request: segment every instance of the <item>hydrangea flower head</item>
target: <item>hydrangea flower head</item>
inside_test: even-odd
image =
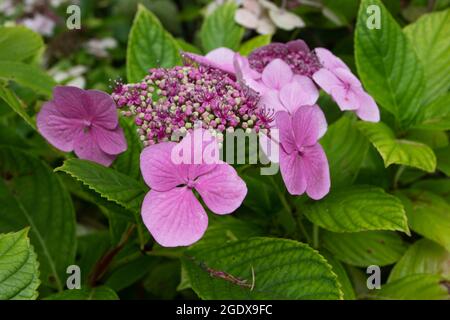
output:
[[[108,166],[113,162],[117,155],[123,152],[128,148],[123,131],[119,124],[115,103],[108,94],[95,90],[83,90],[75,87],[65,86],[57,86],[53,92],[53,100],[46,102],[37,116],[37,122],[38,130],[50,144],[65,152],[74,151],[79,158],[93,161]]]
[[[208,218],[204,209],[194,193],[198,193],[207,207],[216,214],[228,214],[236,210],[241,204],[247,193],[246,185],[232,166],[218,159],[218,144],[216,139],[206,130],[200,128],[188,133],[180,143],[170,142],[163,142],[146,147],[140,157],[141,171],[145,181],[151,189],[144,199],[141,212],[145,225],[158,243],[166,247],[187,246],[197,241],[203,236],[208,224]],[[180,151],[183,160],[180,161]]]
[[[259,96],[251,89],[236,82],[232,76],[223,71],[213,67],[200,64],[199,65],[179,66],[169,69],[151,69],[149,74],[141,83],[121,85],[117,86],[112,96],[125,116],[134,116],[140,138],[146,146],[163,141],[169,141],[175,135],[182,135],[193,129],[195,123],[201,121],[205,129],[213,129],[219,132],[232,131],[237,128],[241,128],[255,131],[268,130],[270,122],[264,110],[258,107]]]

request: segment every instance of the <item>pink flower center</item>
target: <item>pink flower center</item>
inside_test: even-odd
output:
[[[301,147],[299,147],[298,150],[298,154],[299,156],[303,156],[305,149],[303,146]]]
[[[196,183],[194,180],[189,179],[186,185],[189,189],[193,189],[195,187]]]

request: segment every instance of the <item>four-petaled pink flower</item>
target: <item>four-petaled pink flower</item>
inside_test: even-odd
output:
[[[279,129],[280,149],[280,170],[288,192],[293,195],[300,195],[305,192],[313,199],[318,200],[322,198],[329,192],[330,186],[330,178],[328,162],[324,151],[318,141],[324,132],[320,124],[324,122],[324,115],[320,108],[316,106],[301,106],[291,115],[284,111],[277,113],[276,121]]]
[[[331,95],[341,109],[354,111],[362,120],[374,122],[378,122],[380,118],[379,110],[373,98],[363,90],[361,83],[352,73],[345,63],[340,59],[334,55],[329,50],[322,48],[316,48],[315,51],[323,67],[313,74],[313,78],[318,85],[326,92]]]
[[[179,143],[165,142],[149,146],[142,152],[140,160],[141,170],[144,180],[151,189],[144,199],[141,212],[144,223],[152,235],[159,244],[166,247],[187,246],[197,241],[203,236],[208,224],[208,217],[200,202],[196,197],[194,191],[198,193],[207,207],[216,214],[228,214],[234,211],[240,206],[246,195],[247,189],[245,184],[232,166],[218,160],[218,143],[206,130],[196,129],[190,133]],[[183,161],[179,160],[180,154],[179,150],[183,151]],[[200,140],[196,137],[201,136]]]
[[[93,161],[108,166],[113,162],[117,155],[127,150],[127,145],[122,128],[119,125],[115,103],[109,95],[103,92],[95,90],[83,90],[75,87],[65,86],[57,86],[53,92],[53,100],[46,102],[37,116],[37,122],[38,130],[50,144],[65,152],[74,151],[79,158]]]

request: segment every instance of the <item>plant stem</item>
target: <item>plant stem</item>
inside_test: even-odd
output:
[[[397,171],[394,177],[393,187],[395,190],[399,188],[398,187],[399,180],[404,171],[406,167],[402,165],[401,165]]]
[[[313,224],[313,248],[318,249],[319,247],[319,227],[315,224]]]

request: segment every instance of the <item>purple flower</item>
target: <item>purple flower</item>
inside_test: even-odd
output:
[[[313,74],[313,78],[318,85],[326,92],[331,95],[341,109],[342,110],[353,110],[362,120],[376,122],[380,121],[380,115],[378,107],[376,103],[372,97],[366,93],[362,87],[361,82],[352,73],[342,60],[332,54],[329,50],[322,48],[317,48],[315,51],[323,67]]]
[[[292,116],[283,111],[277,113],[276,119],[279,130],[280,148],[280,167],[282,176],[289,193],[293,195],[300,195],[305,192],[313,199],[318,200],[322,198],[329,192],[330,186],[330,179],[328,162],[325,154],[318,141],[324,132],[322,126],[325,118],[320,108],[316,106],[302,106],[295,111]]]
[[[164,142],[149,146],[142,152],[140,162],[142,175],[151,190],[146,196],[143,203],[141,212],[144,223],[157,242],[165,247],[186,246],[198,241],[203,235],[208,225],[208,218],[204,209],[194,193],[195,190],[203,200],[204,204],[213,212],[217,214],[228,214],[236,210],[241,204],[247,193],[246,185],[239,177],[233,167],[228,164],[218,160],[218,143],[206,130],[197,129],[189,133],[180,143]],[[183,151],[183,162],[178,160],[180,150]]]
[[[116,108],[114,102],[108,94],[95,90],[83,90],[75,87],[65,86],[57,86],[53,92],[53,100],[46,102],[37,116],[37,124],[39,132],[43,135],[50,144],[65,152],[74,151],[79,158],[93,161],[108,166],[113,162],[117,155],[123,152],[128,148],[122,129],[119,125]]]
[[[234,64],[233,66],[234,57],[236,53],[230,49],[224,47],[218,48],[211,51],[207,54],[203,56],[196,54],[187,52],[183,52],[182,56],[187,59],[186,63],[189,64],[189,60],[208,67],[216,68],[233,75],[235,74]]]

